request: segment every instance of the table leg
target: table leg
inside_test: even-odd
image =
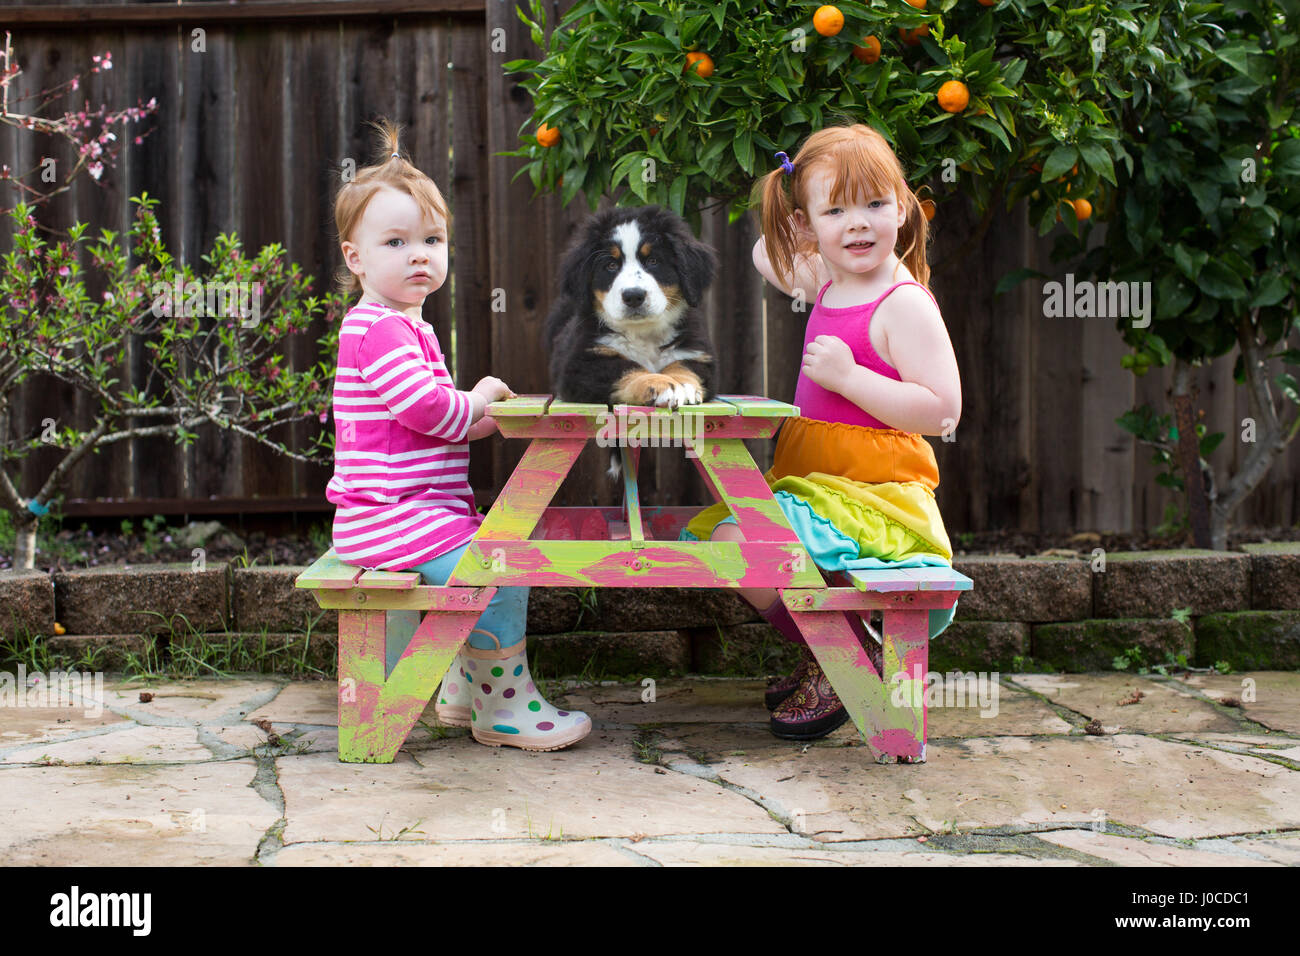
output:
[[[911,707],[894,707],[890,699],[892,689],[875,670],[848,622],[840,611],[802,611],[791,609],[791,614],[818,663],[824,671],[874,759],[878,762],[890,762],[893,757],[910,762],[924,760],[924,704],[922,699],[919,727],[916,713]],[[890,642],[886,636],[885,672],[891,675]]]
[[[339,714],[338,756],[341,762],[391,763],[416,722],[420,718],[459,649],[481,615],[483,610],[427,612],[401,657],[386,680],[386,612],[382,610],[341,610],[339,616],[339,666],[338,670]]]
[[[911,726],[911,737],[905,741],[906,745],[898,755],[900,762],[925,762],[928,714],[925,701],[926,675],[928,670],[929,610],[885,609],[882,613],[883,660],[886,681],[889,687],[891,710],[900,715],[909,715],[908,719],[896,724],[902,727]]]

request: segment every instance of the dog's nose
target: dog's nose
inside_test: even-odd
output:
[[[629,307],[636,308],[643,304],[646,298],[646,293],[644,289],[636,288],[631,288],[623,291],[622,296],[624,304]]]

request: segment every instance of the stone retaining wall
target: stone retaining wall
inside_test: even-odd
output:
[[[1241,552],[1180,551],[1105,554],[1104,568],[1082,559],[986,555],[957,558],[954,567],[974,580],[974,589],[961,597],[953,624],[931,645],[931,669],[1012,670],[1044,665],[1066,671],[1109,669],[1113,658],[1136,646],[1154,664],[1173,652],[1202,667],[1224,659],[1239,669],[1300,669],[1300,543],[1246,545]],[[43,573],[0,572],[0,633],[7,638],[35,636],[64,652],[102,646],[104,666],[119,666],[128,652],[140,653],[153,638],[190,644],[256,640],[301,647],[314,666],[333,667],[338,613],[321,611],[310,592],[292,587],[301,567],[239,568],[219,564],[198,572],[180,564]],[[538,665],[553,673],[664,676],[683,673],[771,673],[792,664],[795,652],[738,595],[722,589],[605,589],[533,588],[529,599],[528,628]],[[56,620],[66,634],[56,637]]]

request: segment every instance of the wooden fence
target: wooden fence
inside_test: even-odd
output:
[[[564,246],[588,211],[580,197],[566,209],[553,194],[534,199],[528,177],[510,181],[521,162],[493,154],[514,148],[531,106],[530,96],[499,68],[506,60],[539,55],[509,0],[326,0],[317,2],[0,5],[24,71],[17,90],[42,89],[88,67],[92,54],[112,50],[114,70],[85,78],[84,98],[116,105],[156,97],[161,106],[143,146],[127,146],[102,187],[85,178],[50,205],[43,221],[63,228],[76,219],[122,231],[129,226],[131,194],[156,195],[165,240],[183,260],[197,265],[219,232],[236,230],[250,250],[276,241],[324,287],[340,261],[331,237],[334,170],[345,157],[367,163],[373,145],[364,121],[383,114],[405,125],[404,146],[446,194],[452,210],[452,280],[426,302],[425,315],[454,359],[454,378],[464,389],[491,373],[520,393],[549,391],[541,332]],[[1137,380],[1118,363],[1125,350],[1111,319],[1043,318],[1041,284],[1031,282],[995,300],[992,290],[1001,274],[1023,265],[1062,275],[1020,209],[999,218],[978,246],[958,262],[952,253],[971,232],[974,218],[956,192],[940,199],[931,252],[933,283],[959,361],[964,411],[951,442],[932,436],[942,479],[936,495],[951,533],[996,528],[1130,530],[1158,525],[1171,495],[1154,483],[1150,455],[1113,421],[1142,400],[1164,409],[1168,370]],[[248,510],[250,497],[319,508],[329,470],[297,464],[213,430],[188,450],[157,439],[118,444],[79,469],[67,497],[77,499],[133,501],[123,507],[150,512],[161,499],[184,499],[188,510]],[[722,268],[706,305],[718,357],[720,390],[792,399],[806,315],[760,281],[749,260],[756,234],[750,221],[729,224],[722,212],[706,216],[701,237],[718,251]],[[1244,390],[1232,382],[1230,356],[1197,373],[1206,425],[1229,434],[1212,459],[1222,477],[1238,469],[1247,449],[1238,439],[1249,408]],[[1239,514],[1239,524],[1290,525],[1300,519],[1300,447],[1294,447]],[[709,495],[680,450],[663,449],[643,456],[642,499],[649,503],[705,503]],[[27,434],[45,418],[83,418],[89,412],[66,386],[33,380],[22,394],[10,433]],[[473,445],[471,481],[489,501],[523,452],[524,443],[495,437]],[[607,455],[590,447],[557,499],[561,503],[617,504],[620,489],[602,477]],[[0,125],[0,160],[22,171],[62,148]],[[297,368],[316,360],[311,337],[298,337],[285,346]],[[38,454],[24,468],[20,490],[30,493],[51,462]],[[123,377],[140,379],[143,349],[132,341]],[[771,443],[750,446],[763,468],[771,462]],[[490,309],[495,289],[505,292],[505,312]],[[7,223],[0,230],[0,252],[12,246]],[[194,30],[202,30],[204,51],[194,50]],[[504,50],[490,48],[491,37],[504,37]]]

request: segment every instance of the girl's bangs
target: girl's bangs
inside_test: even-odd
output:
[[[830,196],[831,200],[836,203],[865,201],[894,194],[896,202],[901,200],[897,171],[893,155],[879,156],[879,150],[873,149],[871,143],[859,140],[849,148],[837,150],[832,160],[834,175]],[[864,187],[868,195],[860,195]]]

